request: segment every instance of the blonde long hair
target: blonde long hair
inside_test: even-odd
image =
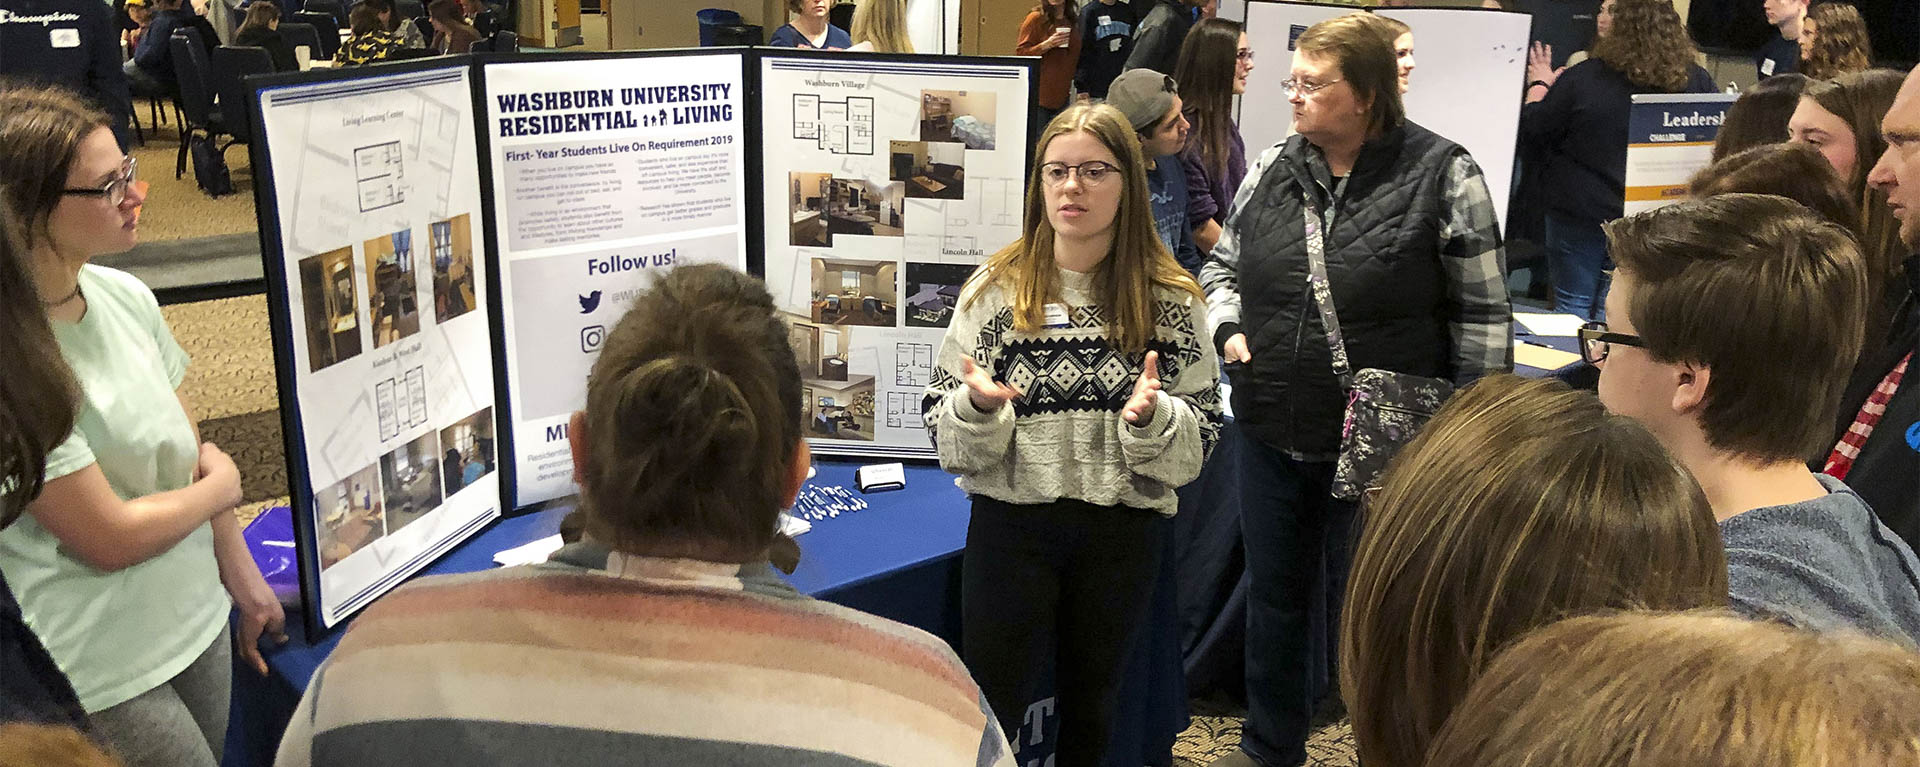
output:
[[[1137,352],[1145,349],[1155,327],[1155,286],[1183,290],[1204,301],[1202,289],[1165,246],[1155,230],[1147,186],[1146,158],[1127,119],[1114,107],[1101,103],[1078,103],[1067,108],[1050,122],[1036,144],[1026,199],[1022,238],[991,256],[974,278],[967,304],[978,298],[981,285],[997,284],[1008,293],[1016,330],[1030,333],[1043,326],[1045,305],[1060,300],[1060,282],[1054,257],[1054,232],[1047,214],[1041,168],[1048,146],[1059,136],[1082,131],[1096,137],[1117,159],[1124,190],[1113,225],[1115,231],[1108,257],[1102,262],[1096,282],[1097,297],[1109,316],[1109,340],[1122,351]]]
[[[861,0],[855,11],[850,24],[850,36],[854,43],[871,42],[874,52],[911,54],[915,52],[907,30],[905,0]]]
[[[1727,571],[1717,524],[1697,483],[1642,425],[1607,412],[1595,396],[1554,381],[1492,376],[1458,393],[1392,462],[1382,487],[1368,503],[1367,522],[1356,546],[1341,628],[1339,674],[1361,763],[1386,767],[1419,767],[1429,743],[1498,651],[1528,631],[1567,616],[1618,608],[1687,609],[1727,604]]]

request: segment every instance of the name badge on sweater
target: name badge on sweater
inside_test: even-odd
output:
[[[1773,75],[1776,67],[1775,59],[1767,58],[1762,61],[1760,69],[1763,76],[1769,76]]]
[[[1044,306],[1044,319],[1045,327],[1052,328],[1061,328],[1068,327],[1071,323],[1071,316],[1068,307],[1063,304],[1054,303]]]
[[[79,48],[81,43],[79,30],[70,28],[50,29],[50,43],[52,48]]]

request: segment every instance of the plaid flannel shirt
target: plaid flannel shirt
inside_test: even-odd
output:
[[[1506,286],[1504,252],[1497,217],[1482,171],[1469,154],[1462,152],[1448,164],[1446,190],[1448,212],[1442,224],[1440,254],[1447,285],[1447,310],[1453,349],[1452,367],[1456,384],[1466,384],[1483,376],[1512,370],[1511,307]],[[1238,284],[1239,250],[1239,217],[1267,169],[1280,160],[1286,144],[1282,143],[1263,152],[1237,191],[1220,239],[1199,273],[1209,301],[1209,330],[1217,336],[1222,326],[1239,323],[1242,305]],[[1315,173],[1328,172],[1322,153],[1310,150],[1305,155]]]

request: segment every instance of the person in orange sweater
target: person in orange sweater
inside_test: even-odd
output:
[[[1076,30],[1078,13],[1076,0],[1042,0],[1022,21],[1015,50],[1016,55],[1040,57],[1036,98],[1029,127],[1030,141],[1067,105],[1081,51],[1081,37]]]

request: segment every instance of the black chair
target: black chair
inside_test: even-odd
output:
[[[510,53],[518,51],[517,35],[510,31],[500,30],[489,36],[476,41],[470,48],[470,52],[475,53],[493,52]]]
[[[218,97],[218,112],[235,143],[250,143],[251,135],[249,97],[243,78],[249,75],[274,73],[275,69],[270,53],[264,48],[245,46],[219,46],[211,55],[210,62],[215,82],[215,91]]]
[[[321,50],[320,34],[312,25],[298,22],[284,22],[279,27],[281,37],[292,47],[307,46],[310,57],[317,59],[321,58]]]
[[[333,59],[341,41],[340,32],[341,27],[331,14],[308,11],[294,14],[290,21],[311,26],[318,35],[318,48],[313,51],[314,58]]]
[[[345,28],[348,24],[348,16],[347,9],[337,0],[307,0],[301,12],[310,13],[324,13],[334,17],[336,28]]]
[[[177,33],[169,40],[177,86],[177,105],[182,114],[180,147],[176,159],[176,178],[182,177],[186,170],[189,143],[194,132],[201,132],[222,153],[226,147],[220,147],[216,139],[222,135],[232,136],[215,105],[214,93],[209,84],[211,66],[207,55],[189,35]]]

